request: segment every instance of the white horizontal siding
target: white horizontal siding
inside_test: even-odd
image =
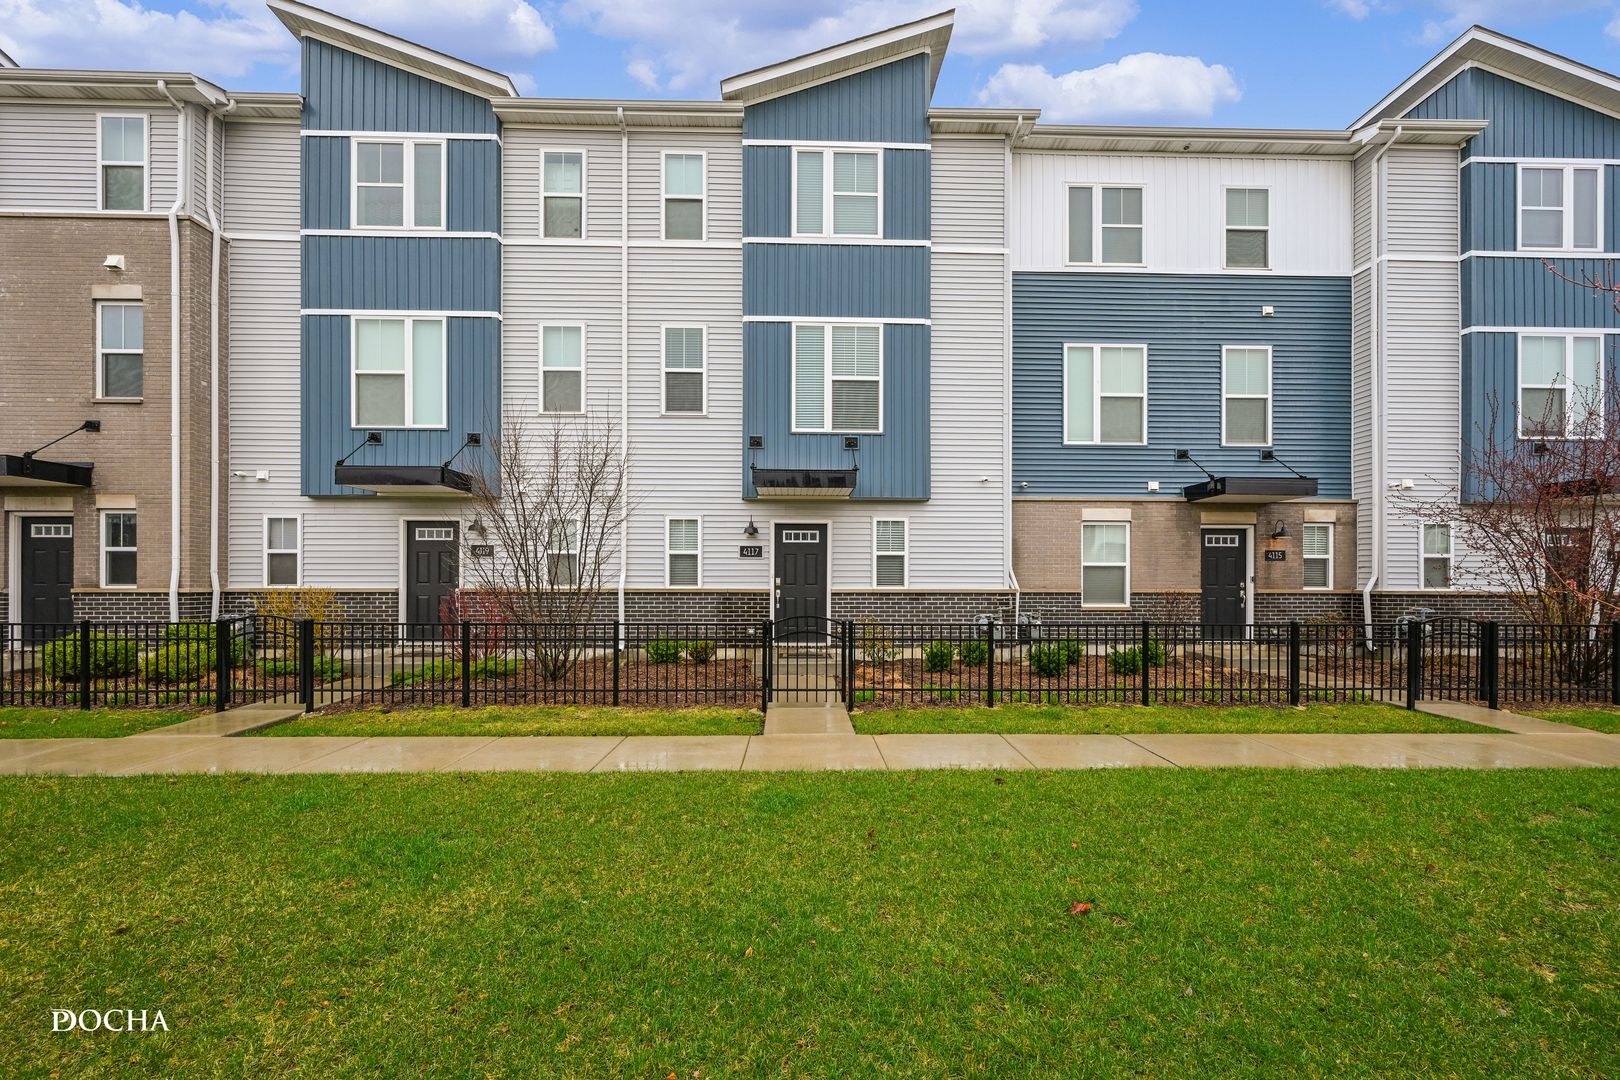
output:
[[[534,239],[540,236],[540,193],[542,152],[547,149],[585,150],[586,239],[616,241],[620,238],[621,150],[618,132],[565,130],[508,125],[503,128],[503,161],[502,194],[503,234],[509,238]]]
[[[300,177],[301,145],[298,123],[247,122],[227,125],[224,161],[226,231],[297,234],[300,227]]]
[[[1387,168],[1385,226],[1389,254],[1456,255],[1459,243],[1459,174],[1456,149],[1441,147],[1397,147],[1388,153],[1385,164]]]
[[[1224,268],[1224,186],[1266,187],[1270,190],[1271,270],[1278,274],[1350,274],[1352,166],[1346,162],[1280,158],[1245,158],[1017,152],[1013,158],[1011,238],[1014,270],[1063,270],[1066,258],[1067,184],[1091,182],[1144,186],[1144,252],[1147,269],[1168,272],[1221,272]]]
[[[148,117],[149,210],[167,211],[174,200],[177,147],[177,114],[172,110],[147,107],[91,106],[25,102],[0,102],[0,208],[81,212],[99,210],[97,113],[141,114]]]
[[[937,245],[1003,246],[1005,242],[1006,185],[1005,180],[1005,139],[936,138],[933,144],[931,172],[931,213],[933,242]]]

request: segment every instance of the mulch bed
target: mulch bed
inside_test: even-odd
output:
[[[760,700],[759,677],[751,659],[717,659],[703,665],[688,661],[660,664],[647,663],[639,654],[625,653],[618,668],[618,705],[671,707],[701,705],[728,705],[757,708]],[[614,666],[609,655],[581,659],[561,680],[547,681],[539,665],[525,661],[511,676],[473,679],[470,689],[471,705],[614,705]],[[383,677],[342,703],[347,708],[386,704],[457,705],[462,700],[459,677],[389,687]]]
[[[857,663],[855,675],[856,704],[869,707],[984,705],[987,673],[983,666],[963,667],[959,662],[943,672],[926,672],[920,659],[908,658],[877,664]],[[997,662],[994,683],[997,701],[1061,704],[1140,701],[1141,674],[1116,674],[1105,656],[1086,656],[1054,677],[1039,676],[1025,663]],[[1221,705],[1237,694],[1250,701],[1286,699],[1286,670],[1277,677],[1217,663],[1206,658],[1175,655],[1150,672],[1150,701]]]

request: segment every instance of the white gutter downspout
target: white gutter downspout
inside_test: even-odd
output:
[[[212,235],[210,319],[210,436],[209,539],[209,575],[211,592],[210,621],[217,621],[220,616],[221,593],[219,547],[220,517],[221,417],[220,312],[221,276],[220,271],[222,240],[220,225],[214,214],[215,128],[219,126],[222,139],[223,118],[236,108],[236,100],[228,98],[224,107],[207,111],[207,158],[206,189],[203,202],[204,216]],[[223,181],[220,192],[221,215],[223,211]]]
[[[629,365],[628,331],[629,327],[629,267],[628,204],[629,186],[628,129],[623,106],[617,106],[616,113],[621,135],[621,277],[621,358],[620,401],[621,507],[619,569],[617,591],[617,619],[622,629],[625,619],[625,594],[627,573],[630,478],[628,451],[629,410],[628,405]]]
[[[1371,573],[1361,590],[1366,648],[1370,651],[1375,648],[1371,594],[1379,579],[1384,543],[1384,466],[1383,397],[1385,385],[1381,370],[1384,353],[1384,313],[1381,301],[1384,277],[1383,232],[1383,186],[1382,159],[1403,134],[1403,125],[1397,124],[1389,140],[1374,153],[1371,164],[1373,172],[1370,187],[1372,204],[1370,225],[1372,286],[1371,290],[1370,389],[1373,518],[1371,564]]]
[[[184,106],[169,92],[164,80],[159,79],[156,86],[177,110],[177,129],[176,199],[167,213],[170,238],[170,331],[170,419],[171,423],[170,442],[170,540],[171,552],[168,597],[169,622],[179,622],[179,588],[182,564],[181,547],[181,279],[180,245],[178,215],[187,197],[191,146],[188,116]]]
[[[1013,561],[1012,451],[1013,367],[1013,308],[1010,221],[1010,196],[1012,185],[1012,150],[1022,136],[1024,118],[1021,113],[1017,118],[1013,135],[1008,141],[1004,158],[1003,226],[1004,328],[1003,433],[1004,564],[1006,580],[1014,594],[1014,626],[1021,614],[1021,591]]]

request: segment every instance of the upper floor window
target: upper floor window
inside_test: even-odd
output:
[[[798,150],[795,156],[794,235],[819,236],[857,236],[876,237],[881,234],[881,153],[874,151]]]
[[[1522,335],[1519,340],[1519,435],[1526,438],[1590,438],[1599,435],[1603,411],[1602,335]]]
[[[1269,190],[1261,188],[1228,188],[1225,193],[1226,209],[1225,252],[1226,266],[1230,268],[1267,268],[1269,264]]]
[[[670,240],[703,240],[705,231],[705,156],[701,153],[665,153],[664,158],[664,238]]]
[[[353,320],[352,425],[357,428],[443,428],[446,424],[446,403],[445,322],[441,319],[391,319],[357,318]]]
[[[355,228],[397,228],[440,229],[444,227],[445,149],[443,142],[410,140],[358,140],[354,141],[354,191],[353,220]]]
[[[1598,249],[1601,245],[1602,222],[1601,173],[1600,167],[1521,165],[1519,171],[1519,248],[1524,249]]]
[[[104,302],[96,305],[98,345],[97,356],[97,397],[107,399],[139,399],[143,397],[144,339],[144,312],[141,304]]]
[[[1269,445],[1271,441],[1271,350],[1265,347],[1225,347],[1222,352],[1223,372],[1223,445]]]
[[[142,115],[108,116],[99,117],[98,148],[100,183],[100,205],[103,210],[122,211],[143,211],[147,209],[147,158],[146,117]]]
[[[545,413],[560,413],[575,414],[583,412],[583,344],[585,327],[577,325],[552,325],[541,327],[540,412]]]
[[[701,414],[705,411],[706,372],[704,327],[664,327],[663,386],[663,412]]]
[[[794,325],[793,384],[793,429],[802,432],[829,432],[877,433],[881,430],[882,374],[881,326],[874,325],[802,325]]]
[[[1143,192],[1140,187],[1073,185],[1068,188],[1068,262],[1072,264],[1107,264],[1140,265],[1144,260],[1143,233]]]
[[[1145,444],[1146,388],[1146,347],[1138,345],[1077,345],[1065,345],[1063,380],[1063,441],[1067,444]]]
[[[583,151],[547,151],[543,153],[542,172],[542,194],[541,237],[551,239],[579,239],[584,237],[584,190],[585,156]]]

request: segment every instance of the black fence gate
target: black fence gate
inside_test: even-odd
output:
[[[767,701],[787,705],[815,706],[840,703],[847,708],[853,704],[851,692],[853,680],[853,623],[816,616],[796,616],[767,623],[764,679]]]

